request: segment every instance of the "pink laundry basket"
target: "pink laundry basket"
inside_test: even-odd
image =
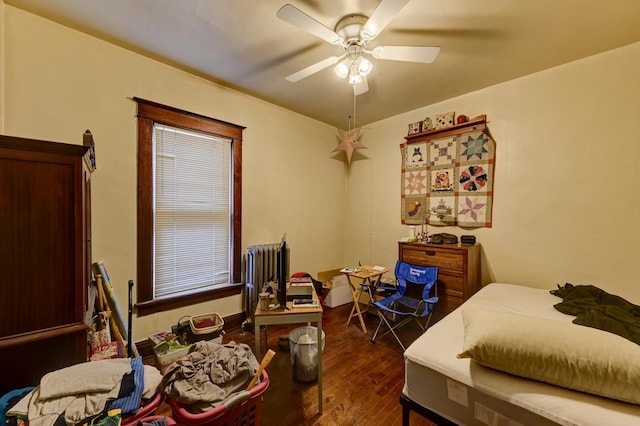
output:
[[[267,372],[263,370],[261,376],[261,381],[250,390],[242,393],[226,402],[226,403],[206,412],[194,414],[188,411],[185,407],[169,398],[167,398],[167,402],[171,408],[173,419],[179,424],[190,426],[260,426],[262,402],[262,395],[269,386],[269,378]]]

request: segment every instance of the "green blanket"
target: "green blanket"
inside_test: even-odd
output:
[[[610,294],[600,288],[590,285],[574,285],[567,283],[563,286],[558,285],[558,290],[551,290],[550,293],[563,299],[563,301],[553,306],[559,311],[566,314],[577,316],[573,323],[611,332],[640,345],[640,306],[631,303],[621,297]]]

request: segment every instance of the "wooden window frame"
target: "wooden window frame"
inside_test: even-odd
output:
[[[241,268],[242,166],[242,135],[244,127],[139,98],[132,98],[137,102],[138,132],[137,225],[137,315],[142,316],[212,300],[240,294],[243,288]],[[232,243],[231,258],[231,282],[225,285],[219,285],[214,288],[195,291],[185,294],[153,299],[153,245],[154,227],[153,204],[154,185],[153,166],[153,127],[155,123],[163,124],[187,130],[201,132],[233,140],[232,191],[233,215],[230,238]]]

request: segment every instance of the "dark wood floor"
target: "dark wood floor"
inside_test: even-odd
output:
[[[402,350],[391,334],[374,344],[369,343],[378,321],[375,312],[365,316],[368,333],[364,335],[356,318],[347,327],[346,322],[351,305],[344,305],[333,309],[326,307],[323,322],[325,334],[325,349],[323,353],[323,415],[318,414],[317,388],[315,383],[305,384],[296,382],[293,378],[289,353],[279,349],[278,340],[280,336],[288,336],[289,331],[302,325],[269,326],[268,331],[269,346],[276,354],[267,369],[270,379],[270,386],[264,394],[262,405],[261,424],[265,426],[308,425],[377,425],[392,426],[401,425],[401,409],[399,397],[404,381],[404,370]],[[254,346],[254,334],[248,331],[243,334],[239,330],[228,330],[223,342],[234,341]],[[419,335],[418,327],[410,327],[402,337],[406,345]],[[411,412],[411,426],[432,426],[432,423]],[[170,415],[170,411],[164,403],[157,414]]]

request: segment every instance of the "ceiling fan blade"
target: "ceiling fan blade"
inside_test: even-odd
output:
[[[367,78],[365,75],[363,78],[362,76],[362,82],[353,85],[354,94],[357,96],[361,94],[366,93],[369,89]]]
[[[277,11],[277,17],[301,29],[310,33],[315,36],[332,44],[341,45],[344,43],[344,39],[339,35],[294,6],[290,4],[286,4]]]
[[[440,47],[416,46],[378,46],[372,50],[373,57],[378,59],[389,60],[413,62],[432,63],[437,57],[440,51]]]
[[[366,40],[370,41],[377,37],[380,33],[408,2],[410,0],[381,0],[379,4],[364,26],[361,31],[361,37]]]
[[[328,67],[337,63],[345,55],[339,56],[341,57],[333,56],[329,57],[323,60],[309,66],[284,78],[291,82],[296,82],[303,79],[324,69]]]

